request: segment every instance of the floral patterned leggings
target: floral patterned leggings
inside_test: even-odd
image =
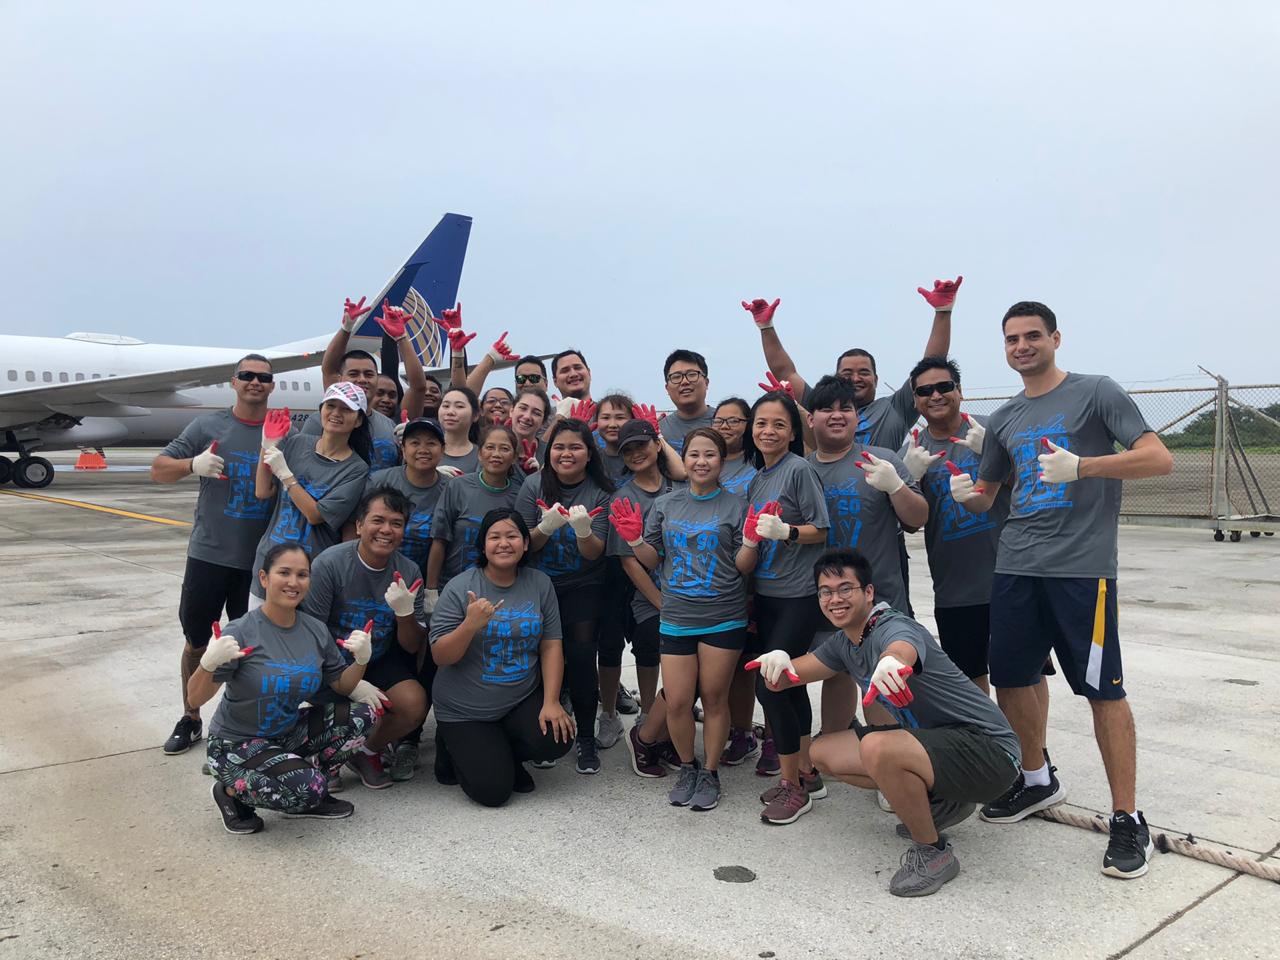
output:
[[[220,783],[234,791],[236,798],[247,805],[285,812],[300,812],[313,808],[326,798],[328,774],[338,769],[363,745],[375,722],[371,708],[345,700],[335,704],[306,707],[299,711],[298,723],[277,738],[258,738],[237,742],[210,736],[207,741],[207,754],[210,770]]]

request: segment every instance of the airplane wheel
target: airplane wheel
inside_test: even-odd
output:
[[[0,485],[6,484],[12,479],[13,471],[13,463],[7,457],[0,457]]]
[[[1213,534],[1213,539],[1217,542],[1223,542],[1225,539],[1225,533],[1221,530],[1215,530]]]
[[[22,457],[13,465],[13,480],[19,486],[31,489],[38,489],[46,487],[51,483],[54,477],[54,471],[52,463],[43,457]]]
[[[1236,543],[1240,542],[1241,538],[1241,531],[1237,530],[1232,530],[1229,535],[1230,542]]]

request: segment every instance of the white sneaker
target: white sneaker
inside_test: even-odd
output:
[[[878,805],[881,810],[887,813],[894,813],[894,809],[883,793],[877,790],[876,795]]]
[[[597,718],[595,739],[600,749],[607,749],[617,744],[624,732],[623,724],[616,713],[611,715],[601,710]]]

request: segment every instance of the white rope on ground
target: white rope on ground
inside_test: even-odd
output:
[[[1193,835],[1178,836],[1152,831],[1152,838],[1156,849],[1163,853],[1174,853],[1274,882],[1280,883],[1280,867],[1269,865],[1257,860],[1201,845]],[[1065,810],[1060,807],[1052,807],[1035,814],[1043,819],[1105,834],[1109,834],[1109,819],[1098,813],[1092,817]]]

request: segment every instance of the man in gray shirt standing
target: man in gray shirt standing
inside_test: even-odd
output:
[[[274,384],[271,362],[265,357],[254,354],[241,358],[229,383],[237,398],[232,408],[200,415],[154,459],[151,468],[152,481],[171,484],[187,477],[198,477],[199,490],[179,605],[179,618],[185,639],[180,668],[184,713],[163,747],[165,754],[181,754],[202,738],[200,710],[189,704],[187,685],[211,637],[211,625],[226,611],[228,619],[238,619],[246,613],[257,545],[266,528],[273,503],[255,497],[254,484],[262,438],[262,425]]]
[[[983,807],[983,820],[1012,823],[1065,799],[1066,793],[1042,753],[1046,724],[1035,694],[1045,657],[1052,648],[1074,693],[1088,698],[1112,796],[1110,837],[1101,872],[1111,877],[1132,878],[1145,874],[1153,848],[1148,827],[1136,804],[1136,739],[1132,714],[1125,698],[1117,624],[1117,540],[1122,480],[1168,474],[1173,458],[1125,391],[1108,377],[1068,373],[1056,367],[1055,354],[1061,340],[1053,311],[1039,302],[1016,302],[1002,320],[1007,363],[1022,377],[1025,390],[995,411],[988,420],[977,481],[961,470],[949,481],[953,499],[975,515],[990,511],[1003,485],[1011,490],[1010,512],[1000,537],[991,596],[990,677],[1000,704],[1021,741],[1023,762],[1040,763],[1037,769],[1024,769],[1007,795]]]
[[[675,411],[661,420],[658,425],[662,436],[677,453],[682,453],[685,437],[694,429],[711,426],[713,411],[706,402],[709,384],[708,365],[702,354],[679,348],[668,355],[664,363],[664,379],[668,395],[675,407]]]

